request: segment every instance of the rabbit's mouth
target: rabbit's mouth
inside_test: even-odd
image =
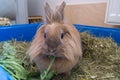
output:
[[[61,60],[65,58],[64,55],[60,55],[50,54],[42,54],[42,57],[46,59],[49,59],[51,57],[55,57],[55,60]]]

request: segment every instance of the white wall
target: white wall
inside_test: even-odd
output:
[[[94,3],[96,3],[107,2],[109,0],[44,0],[49,3],[53,9],[54,9],[57,4],[58,6],[61,2],[65,1],[67,4],[68,5],[83,4]]]
[[[5,16],[10,18],[15,19],[16,16],[16,0],[0,0],[0,17],[4,17]],[[44,2],[44,0],[27,0],[28,1],[28,14],[29,14],[29,16],[34,16],[37,15],[37,16],[40,16],[41,14],[44,14],[42,12],[43,11],[43,7],[42,6],[43,6],[43,2]],[[22,6],[22,5],[21,6]],[[42,7],[42,8],[41,7]]]
[[[53,10],[57,4],[58,5],[63,1],[67,2],[66,3],[71,5],[72,3],[72,5],[77,4],[81,4],[92,3],[107,2],[107,0],[28,0],[28,10],[29,16],[35,16],[35,15],[39,16],[44,14],[44,2],[48,1],[47,2],[52,6]],[[15,1],[16,0],[0,0],[0,16],[6,16],[11,18],[15,18],[16,11],[15,8],[16,10],[15,6],[16,8]]]
[[[28,0],[28,10],[29,16],[36,16],[34,15],[41,16],[39,15],[43,14],[43,6],[44,0]]]
[[[16,13],[15,14],[16,10],[15,12],[16,7],[15,9],[16,4],[15,6],[15,0],[0,0],[0,17],[6,16],[7,17],[13,18],[14,17]]]
[[[55,9],[56,6],[59,5],[64,1],[65,1],[67,5],[71,5],[82,4],[89,4],[93,3],[91,4],[96,3],[101,3],[105,2],[105,3],[109,0],[41,0],[43,3],[48,2],[53,10],[54,9]],[[40,4],[43,6],[41,6],[41,10],[42,14],[41,14],[44,18],[44,4]]]

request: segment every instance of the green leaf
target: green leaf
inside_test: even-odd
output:
[[[40,80],[49,80],[57,73],[54,71],[50,71],[51,68],[54,62],[55,58],[54,56],[50,56],[50,58],[51,62],[46,71],[43,72],[40,76]]]
[[[15,62],[11,61],[10,61],[4,60],[6,61],[0,61],[0,65],[1,64],[8,69],[12,71],[8,73],[12,74],[10,73],[12,72],[13,73],[12,76],[16,77],[18,79],[26,79],[26,77],[27,75],[25,70],[22,66]]]
[[[16,57],[16,53],[17,55],[15,47],[10,45],[9,43],[5,42],[4,41],[3,47],[3,51],[1,56],[0,57],[0,63],[7,72],[11,75],[13,75],[11,76],[15,79],[13,80],[26,80],[27,79],[27,75],[26,71],[20,62],[21,60]]]
[[[47,75],[46,80],[50,80],[56,73],[55,71],[50,71]]]

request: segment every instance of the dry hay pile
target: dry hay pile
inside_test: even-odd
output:
[[[83,32],[82,34],[81,32],[83,54],[83,58],[79,60],[78,64],[76,66],[71,72],[69,79],[67,79],[60,75],[54,77],[53,80],[85,80],[120,80],[120,47],[115,43],[114,42],[111,38],[97,38],[88,34]],[[31,76],[35,76],[37,71],[37,70],[34,65],[32,65],[29,63],[28,62],[25,56],[26,56],[25,53],[28,48],[30,44],[26,42],[9,41],[9,43],[15,47],[17,51],[17,57],[20,59],[24,60],[23,65],[23,66],[27,71],[29,75],[30,78],[27,80],[34,80]],[[0,43],[0,54],[2,51],[2,47],[1,47],[3,43]],[[39,78],[38,79],[36,78],[35,80],[39,80]],[[38,76],[39,77],[39,73]]]
[[[83,56],[82,60],[80,60],[76,68],[74,69],[73,70],[72,74],[73,80],[120,80],[120,47],[115,43],[114,42],[111,38],[97,38],[86,33],[81,33],[82,38],[82,42]]]

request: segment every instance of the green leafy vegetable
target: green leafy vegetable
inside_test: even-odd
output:
[[[55,57],[54,56],[50,56],[50,58],[51,62],[46,71],[43,72],[40,76],[40,80],[49,80],[57,73],[54,71],[50,71],[51,68],[53,63],[54,63]]]
[[[12,74],[13,79],[16,80],[26,80],[27,76],[26,71],[22,65],[21,62],[21,60],[16,57],[16,51],[15,47],[11,46],[9,43],[5,42],[3,44],[3,48],[2,55],[0,57],[0,64],[11,76]]]

